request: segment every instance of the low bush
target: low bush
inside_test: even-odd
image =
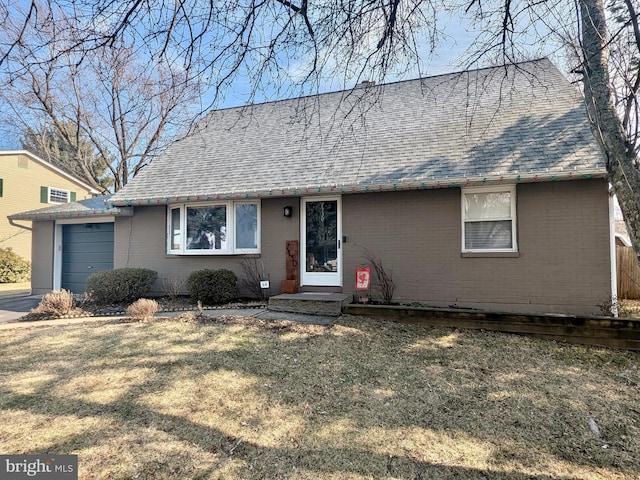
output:
[[[264,263],[256,257],[247,257],[241,261],[240,265],[241,269],[241,276],[238,283],[239,288],[241,289],[243,294],[247,294],[254,298],[263,300],[265,297],[265,293],[261,286],[260,282],[268,278],[268,276],[265,272]]]
[[[162,280],[163,288],[167,295],[170,299],[175,300],[180,295],[183,290],[184,285],[186,280],[181,277],[164,277]]]
[[[126,311],[127,315],[131,318],[136,320],[143,321],[150,319],[158,310],[158,305],[157,301],[151,299],[141,298],[136,301],[129,306]]]
[[[44,295],[39,304],[32,312],[40,314],[45,314],[57,317],[68,315],[74,308],[74,297],[72,292],[62,289],[53,291],[52,291]]]
[[[237,277],[232,271],[225,269],[204,269],[192,272],[187,279],[187,285],[192,298],[205,304],[211,305],[227,303],[237,298]]]
[[[149,269],[139,268],[121,268],[119,269],[101,271],[90,275],[87,281],[87,291],[95,303],[100,304],[125,303],[132,302],[145,296],[150,290],[157,278],[157,272]]]
[[[388,305],[392,304],[396,288],[396,285],[393,279],[393,270],[384,265],[380,257],[374,253],[364,248],[364,255],[366,259],[370,264],[372,269],[375,274],[377,282],[374,287],[378,292],[382,298],[382,303]]]
[[[28,281],[30,277],[30,263],[17,254],[9,247],[5,248],[0,248],[0,283],[14,283]]]

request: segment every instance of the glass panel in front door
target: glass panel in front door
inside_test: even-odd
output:
[[[336,200],[330,201],[310,201],[306,202],[306,272],[336,272],[338,271],[337,204]]]

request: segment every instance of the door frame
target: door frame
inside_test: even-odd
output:
[[[299,262],[300,270],[300,286],[339,287],[343,287],[343,266],[342,243],[342,197],[339,195],[331,196],[318,196],[302,197],[300,204],[300,258]],[[336,223],[337,225],[337,272],[306,272],[306,204],[310,202],[317,202],[319,201],[336,201],[337,217]]]

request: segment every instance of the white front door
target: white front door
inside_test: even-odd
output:
[[[302,199],[301,218],[301,253],[300,257],[302,286],[342,286],[342,258],[341,249],[342,245],[341,210],[341,197],[312,197]]]

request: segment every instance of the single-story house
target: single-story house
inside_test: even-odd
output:
[[[228,268],[242,276],[242,262],[255,257],[271,283],[271,295],[280,293],[281,285],[302,291],[356,293],[356,268],[367,263],[366,252],[374,253],[393,276],[396,302],[523,312],[600,313],[598,305],[616,292],[612,201],[606,178],[605,162],[589,126],[582,97],[548,59],[380,85],[367,82],[351,90],[213,111],[185,138],[176,142],[106,202],[111,209],[128,209],[114,215],[114,267],[147,267],[159,272],[157,291],[161,293],[163,279],[180,280],[198,268]],[[48,248],[51,266],[36,272],[47,289],[56,287],[55,244],[42,242],[38,248]],[[60,220],[40,218],[37,222],[50,238]]]

